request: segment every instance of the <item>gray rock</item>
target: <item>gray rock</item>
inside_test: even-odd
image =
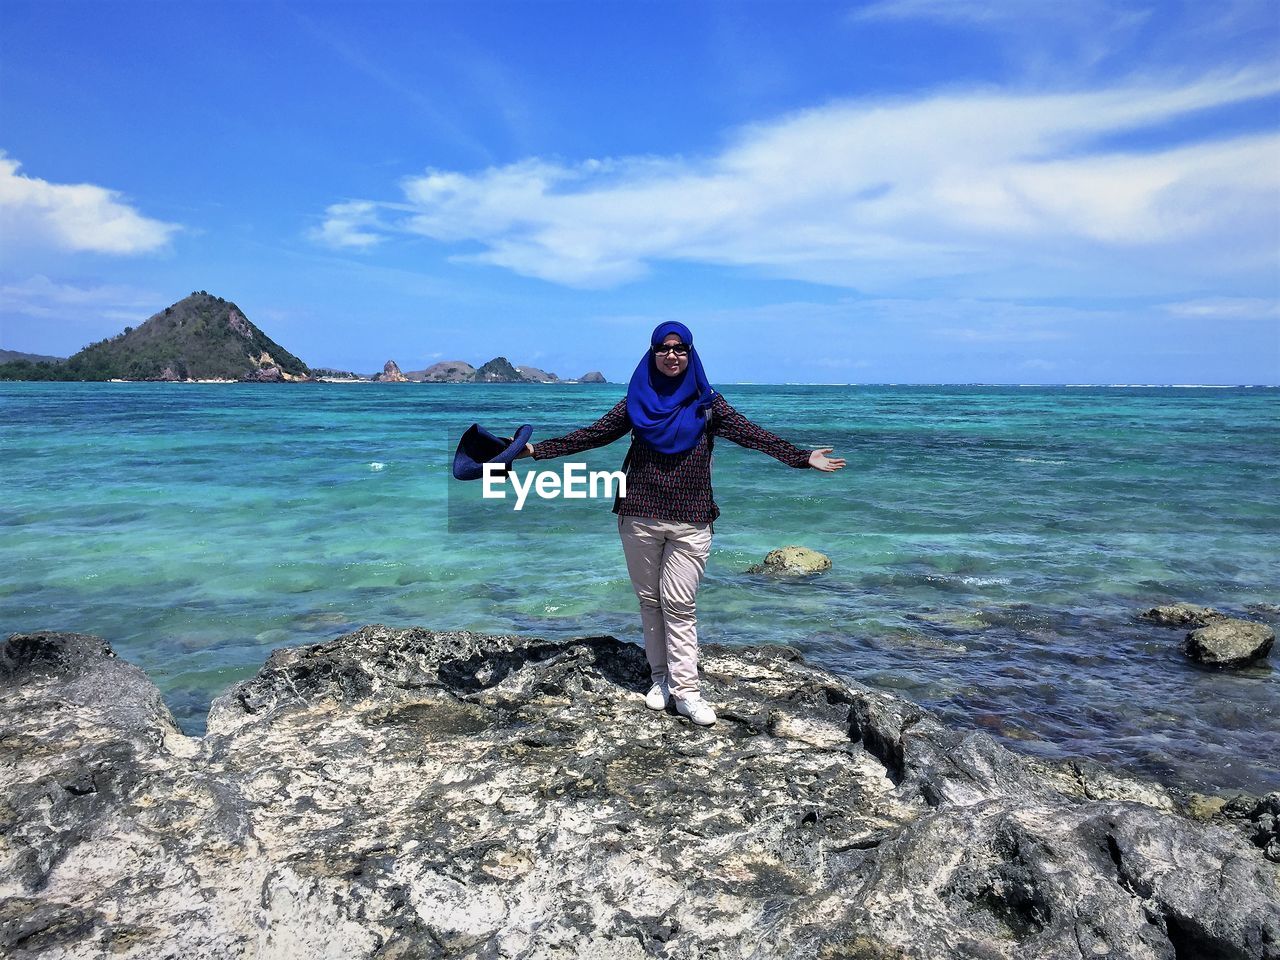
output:
[[[1211,608],[1180,602],[1170,605],[1161,606],[1149,609],[1139,615],[1140,619],[1167,627],[1202,627],[1227,618],[1225,614]]]
[[[600,371],[591,371],[578,378],[580,383],[606,383],[608,382]]]
[[[1266,625],[1239,619],[1224,619],[1192,631],[1187,636],[1182,647],[1185,654],[1198,662],[1211,666],[1229,668],[1244,666],[1266,657],[1273,645],[1275,637],[1274,631]]]
[[[372,626],[321,645],[277,650],[259,673],[215,702],[203,741],[179,735],[152,685],[96,638],[64,634],[14,636],[0,656],[0,955],[26,957],[665,958],[829,957],[1140,958],[1280,956],[1279,869],[1238,829],[1194,822],[1169,811],[1159,788],[1099,768],[1028,761],[979,733],[952,732],[921,708],[811,668],[789,647],[703,648],[703,687],[722,719],[710,729],[643,706],[648,673],[641,648],[604,636],[555,641]],[[1247,825],[1275,824],[1270,805]]]
[[[1280,791],[1271,793],[1260,799],[1248,816],[1248,820],[1252,826],[1251,838],[1256,846],[1262,848],[1267,859],[1280,864]]]
[[[378,382],[408,382],[408,378],[404,375],[394,360],[388,360],[384,365],[383,372],[374,376],[372,379]]]
[[[831,561],[826,555],[802,546],[791,545],[774,550],[767,554],[762,564],[754,565],[746,572],[754,574],[762,573],[787,576],[807,576],[831,569]]]

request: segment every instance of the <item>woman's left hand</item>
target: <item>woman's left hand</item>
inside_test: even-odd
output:
[[[842,458],[833,458],[825,455],[832,452],[834,448],[818,448],[811,451],[809,462],[810,467],[826,472],[831,472],[843,468],[847,462]]]

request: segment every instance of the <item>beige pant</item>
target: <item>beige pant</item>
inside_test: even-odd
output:
[[[698,648],[695,606],[696,593],[709,556],[712,536],[710,523],[688,523],[619,515],[619,530],[632,584],[639,601],[646,653],[654,682],[668,680],[672,694],[680,699],[698,694]]]

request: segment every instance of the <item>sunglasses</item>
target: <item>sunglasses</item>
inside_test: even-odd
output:
[[[692,348],[689,344],[679,342],[671,344],[660,344],[652,346],[652,350],[655,356],[660,356],[672,351],[679,356],[687,356]]]

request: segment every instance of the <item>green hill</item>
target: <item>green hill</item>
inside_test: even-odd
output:
[[[58,364],[33,364],[23,361],[0,365],[0,379],[105,380],[109,379],[150,380],[221,379],[272,381],[308,379],[310,373],[306,364],[265,335],[231,302],[200,290],[161,311],[136,328],[126,327],[123,333],[91,345]]]
[[[524,382],[524,379],[505,357],[496,357],[483,365],[475,371],[474,381],[487,383],[498,382]]]

